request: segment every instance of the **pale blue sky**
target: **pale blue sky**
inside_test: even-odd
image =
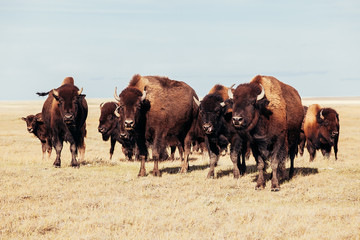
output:
[[[84,88],[84,92],[90,98],[112,98],[115,85],[122,90],[134,74],[167,76],[172,79],[184,81],[194,88],[199,96],[204,96],[214,84],[220,83],[228,86],[248,82],[257,74],[271,75],[296,88],[302,96],[359,96],[360,82],[360,0],[305,0],[301,1],[277,0],[200,1],[130,0],[121,1],[101,0],[0,0],[0,77],[2,85],[0,89],[0,100],[28,100],[39,99],[34,92],[49,90],[58,86],[65,77],[73,75],[76,85]]]

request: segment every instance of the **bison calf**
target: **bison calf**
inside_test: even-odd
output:
[[[45,126],[42,118],[42,114],[40,113],[35,114],[37,115],[29,115],[25,117],[20,118],[25,121],[27,125],[27,128],[28,132],[33,134],[40,140],[42,147],[42,160],[46,159],[45,158],[46,152],[48,153],[48,157],[49,159],[52,151],[52,147],[49,129]]]

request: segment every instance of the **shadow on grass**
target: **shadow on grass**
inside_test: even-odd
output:
[[[318,174],[319,172],[317,168],[309,168],[306,167],[302,168],[294,168],[294,171],[293,178],[297,176],[306,176]],[[286,170],[285,176],[280,180],[280,184],[287,182],[288,182],[292,179],[289,178],[289,173],[290,169],[288,167]],[[265,180],[266,181],[271,180],[272,176],[271,168],[267,170],[271,172],[267,172],[264,174]],[[253,178],[253,182],[256,182],[258,178],[258,174]],[[255,167],[255,173],[257,170],[256,165]]]
[[[181,168],[180,166],[178,167],[167,167],[160,170],[161,173],[173,174],[177,174],[180,173]],[[203,170],[209,168],[209,164],[203,164],[201,165],[190,165],[189,168],[188,172]],[[152,170],[150,173],[152,174]]]
[[[216,178],[220,178],[225,177],[231,175],[233,175],[233,169],[229,169],[227,170],[220,170],[216,172]],[[248,174],[253,173],[257,171],[257,169],[256,165],[248,165],[250,166],[246,166],[246,170],[245,174]],[[241,179],[241,176],[240,177]]]

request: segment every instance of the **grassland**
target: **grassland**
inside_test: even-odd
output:
[[[323,159],[319,151],[314,162],[310,163],[308,153],[296,158],[295,163],[296,170],[293,179],[282,182],[280,192],[271,192],[269,181],[264,191],[254,191],[257,174],[254,160],[250,158],[246,175],[237,180],[233,179],[231,162],[228,156],[222,157],[216,170],[216,179],[206,179],[208,168],[208,160],[194,154],[190,163],[191,171],[186,174],[179,174],[180,161],[168,161],[160,164],[162,178],[156,178],[151,175],[153,162],[146,163],[148,177],[137,178],[140,163],[136,162],[126,162],[118,144],[112,161],[108,161],[110,143],[102,141],[101,136],[97,131],[100,100],[89,99],[89,108],[86,160],[78,170],[70,167],[69,145],[65,143],[62,157],[62,168],[56,169],[52,166],[55,156],[54,151],[50,160],[41,161],[41,147],[39,141],[26,131],[26,125],[19,117],[41,112],[42,101],[18,102],[0,102],[0,239],[360,239],[360,103],[359,99],[340,100],[336,99],[304,99],[305,104],[316,102],[336,109],[340,115],[340,125],[339,158],[336,162],[333,155],[328,159]]]

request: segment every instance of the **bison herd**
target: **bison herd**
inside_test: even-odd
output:
[[[120,143],[126,158],[130,160],[134,158],[141,162],[138,176],[146,176],[145,163],[149,157],[150,148],[154,165],[153,176],[161,176],[158,163],[168,158],[167,147],[171,148],[171,158],[174,158],[175,148],[179,150],[181,161],[181,173],[186,173],[189,169],[189,158],[192,148],[200,147],[208,152],[210,160],[210,167],[207,177],[212,179],[220,155],[230,147],[230,158],[233,164],[233,174],[235,179],[246,173],[246,160],[252,152],[255,159],[259,175],[257,180],[256,189],[263,189],[265,185],[264,173],[268,164],[272,168],[271,191],[280,191],[279,181],[285,177],[285,168],[286,158],[290,159],[289,179],[294,173],[294,159],[298,152],[303,155],[305,144],[310,155],[310,161],[313,161],[317,150],[321,150],[322,154],[328,157],[333,146],[336,160],[337,159],[339,130],[339,115],[333,108],[323,108],[317,104],[307,107],[302,105],[301,99],[296,89],[270,76],[256,76],[248,83],[240,84],[236,88],[215,85],[205,97],[200,101],[194,89],[184,82],[172,80],[166,77],[134,75],[127,87],[118,94],[116,87],[114,95],[115,101],[101,104],[98,130],[101,134],[104,141],[111,140],[110,159],[112,158],[116,141]],[[53,147],[56,152],[55,167],[61,167],[61,153],[64,141],[70,142],[71,166],[78,167],[85,154],[86,120],[88,112],[87,102],[81,88],[75,87],[73,78],[67,77],[59,87],[46,92],[36,93],[40,96],[47,96],[41,113],[21,118],[26,122],[28,131],[38,137],[41,142],[44,160],[47,151],[49,158]]]

